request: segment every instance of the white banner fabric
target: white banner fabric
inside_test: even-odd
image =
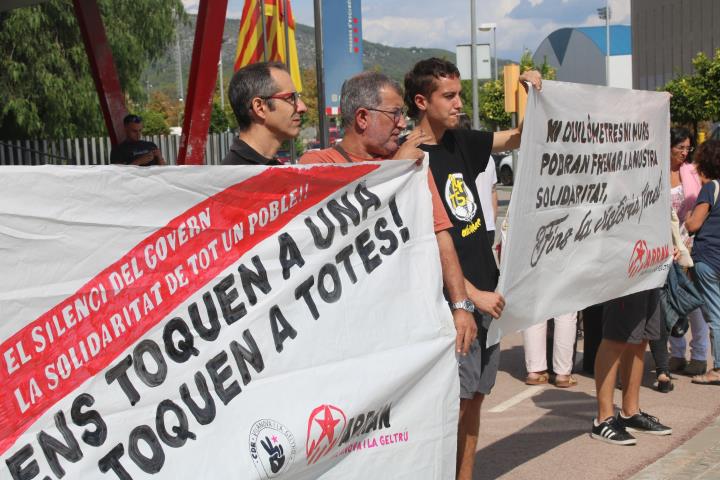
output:
[[[0,177],[0,386],[0,450],[2,478],[163,479],[193,478],[298,479],[398,478],[444,479],[454,477],[459,388],[452,317],[442,296],[440,265],[432,222],[426,168],[407,162],[275,167],[6,167]]]
[[[508,213],[509,229],[502,253],[498,291],[505,296],[506,306],[500,319],[491,323],[488,345],[497,343],[504,334],[522,330],[542,321],[618,297],[663,285],[672,256],[670,229],[669,170],[669,96],[665,93],[620,89],[550,81],[545,81],[541,92],[532,91],[529,96],[514,187]]]

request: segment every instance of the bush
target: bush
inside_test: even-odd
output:
[[[143,120],[143,134],[147,136],[152,135],[166,135],[170,133],[170,129],[165,117],[162,113],[152,110],[146,110],[139,113]]]
[[[220,133],[228,131],[230,129],[230,125],[227,117],[225,113],[221,107],[219,103],[214,101],[212,105],[210,125],[209,133]]]

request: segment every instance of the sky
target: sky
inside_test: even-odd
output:
[[[455,51],[455,45],[470,43],[470,10],[471,0],[362,0],[362,16],[364,39],[370,41],[396,47],[412,47],[439,48]],[[597,15],[597,8],[604,7],[606,0],[476,0],[477,24],[491,22],[497,25],[496,33],[498,57],[518,61],[524,49],[535,50],[546,36],[559,28],[604,25]],[[608,0],[612,14],[611,24],[630,25],[630,0]],[[298,22],[313,26],[313,0],[291,0],[292,8]],[[244,0],[228,0],[228,18],[240,18]],[[492,44],[492,33],[477,32],[476,42]],[[197,11],[198,0],[182,0],[191,14]]]

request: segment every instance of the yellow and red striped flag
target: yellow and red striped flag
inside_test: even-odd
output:
[[[295,22],[289,0],[246,0],[243,8],[238,37],[238,41],[234,69],[236,71],[246,65],[263,61],[264,57],[263,52],[264,47],[262,22],[260,7],[264,7],[265,17],[265,35],[267,46],[267,61],[275,61],[286,63],[285,16],[284,5],[287,1],[287,14],[290,62],[289,63],[291,77],[298,91],[302,91],[301,80],[295,35]]]

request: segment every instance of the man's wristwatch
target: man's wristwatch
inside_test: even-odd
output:
[[[469,299],[465,299],[455,303],[449,303],[449,305],[452,311],[453,310],[462,309],[471,313],[475,312],[475,307],[473,303]]]

